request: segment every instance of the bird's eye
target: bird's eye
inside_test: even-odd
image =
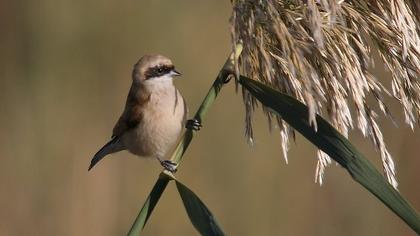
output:
[[[162,67],[159,67],[158,70],[159,73],[163,73],[163,71],[164,71]]]

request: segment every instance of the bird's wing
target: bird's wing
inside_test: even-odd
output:
[[[113,129],[112,137],[121,137],[122,134],[131,129],[137,126],[141,119],[141,117],[134,119],[133,118],[126,115],[126,112],[124,112],[120,117],[118,121],[115,125]]]
[[[114,127],[112,137],[120,137],[126,132],[136,127],[142,120],[144,107],[150,99],[150,94],[144,93],[140,94],[138,89],[131,88],[129,93],[124,111]]]

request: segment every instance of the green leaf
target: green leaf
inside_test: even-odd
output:
[[[342,135],[324,119],[317,115],[316,119],[317,121],[318,131],[314,130],[309,123],[308,118],[308,107],[294,98],[279,92],[257,81],[241,76],[239,82],[257,99],[274,113],[280,115],[286,122],[320,149],[326,153],[348,171],[352,178],[363,186],[379,199],[404,221],[416,232],[420,235],[420,218],[416,211],[402,196],[399,192],[394,189],[368,160]]]
[[[170,180],[170,179],[167,175],[161,174],[158,179],[149,195],[144,204],[132,226],[128,234],[126,235],[133,236],[138,236],[144,227],[152,212],[154,208],[158,202],[167,185]]]
[[[185,207],[188,215],[191,221],[195,228],[199,231],[201,235],[206,236],[223,236],[224,234],[221,228],[218,224],[215,218],[211,212],[199,198],[196,194],[183,184],[176,180],[176,185],[181,197]]]

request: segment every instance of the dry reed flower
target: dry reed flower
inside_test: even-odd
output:
[[[328,119],[334,127],[347,137],[349,129],[358,128],[364,136],[370,138],[380,153],[385,174],[389,182],[396,188],[397,184],[394,163],[386,147],[382,133],[377,121],[377,110],[381,111],[385,116],[390,117],[390,112],[383,99],[383,95],[394,96],[402,106],[407,124],[412,128],[419,122],[420,112],[420,52],[419,25],[420,5],[417,0],[377,0],[371,1],[339,0],[237,0],[233,4],[233,11],[231,19],[233,44],[242,40],[244,48],[238,63],[238,70],[251,78],[264,83],[305,103],[309,108],[309,121],[316,130],[315,114],[318,113]],[[392,75],[391,92],[387,91],[383,83],[372,75],[368,69],[373,65],[371,49],[377,51],[385,65]],[[270,127],[274,119],[280,128],[283,152],[287,163],[288,138],[295,133],[287,124],[264,108]],[[246,90],[242,90],[246,109],[246,136],[253,141],[252,122],[252,114],[257,104],[255,100]],[[329,156],[319,150],[315,181],[322,184],[325,167],[332,161]],[[375,99],[378,109],[367,101],[369,96]]]

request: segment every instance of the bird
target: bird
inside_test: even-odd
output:
[[[171,60],[163,55],[155,54],[148,54],[141,57],[134,66],[132,73],[132,83],[126,101],[125,107],[120,117],[114,127],[110,141],[105,144],[92,158],[89,166],[88,171],[92,169],[96,164],[106,156],[110,154],[125,150],[140,157],[155,157],[165,169],[171,172],[176,172],[176,163],[169,160],[164,160],[165,155],[173,146],[179,138],[184,127],[196,131],[200,130],[201,126],[200,122],[196,119],[187,120],[188,110],[185,100],[177,88],[173,85],[173,79],[182,75],[175,68]]]

